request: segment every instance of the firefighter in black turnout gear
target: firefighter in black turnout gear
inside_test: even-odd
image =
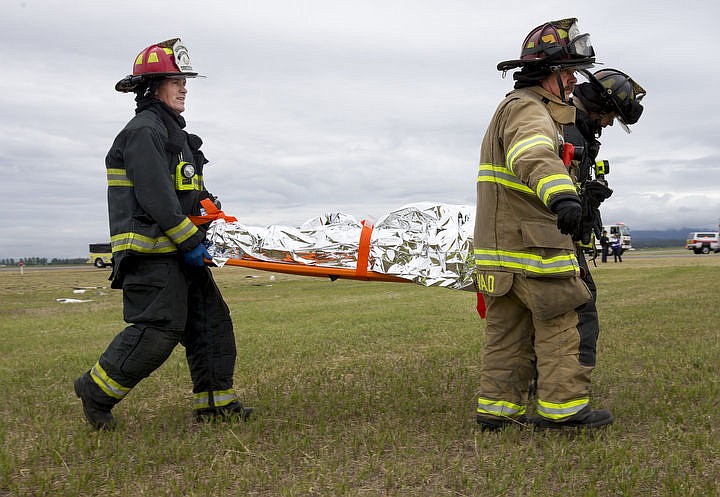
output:
[[[592,300],[576,309],[579,320],[578,329],[581,338],[579,362],[584,366],[594,367],[596,363],[596,345],[599,333],[599,323],[596,305],[597,291],[583,249],[594,248],[594,237],[600,238],[602,233],[602,221],[599,209],[601,203],[613,194],[604,175],[609,173],[609,161],[597,160],[601,144],[598,140],[604,127],[611,126],[616,118],[627,133],[631,132],[627,126],[638,122],[644,108],[640,102],[646,93],[631,77],[615,69],[608,68],[592,73],[584,71],[589,81],[575,86],[572,101],[576,109],[575,125],[564,127],[564,141],[573,146],[574,152],[571,165],[571,173],[578,187],[582,206],[582,219],[579,231],[572,237],[576,242],[578,260],[582,269],[582,278],[592,293]]]
[[[218,202],[203,186],[203,168],[207,162],[201,150],[202,139],[183,130],[185,122],[181,114],[185,109],[186,79],[200,76],[192,68],[186,47],[177,38],[149,46],[136,57],[132,74],[117,83],[116,91],[136,93],[136,115],[117,136],[106,158],[110,234],[113,255],[112,288],[123,289],[123,318],[129,325],[115,337],[95,364],[75,381],[74,390],[81,400],[86,420],[96,429],[112,429],[116,424],[111,410],[142,380],[163,364],[178,344],[184,345],[193,385],[195,416],[199,419],[235,417],[244,419],[252,412],[239,401],[233,389],[236,346],[229,310],[204,261],[210,257],[204,244],[205,229],[190,222],[189,216],[202,214],[200,201],[205,198]]]

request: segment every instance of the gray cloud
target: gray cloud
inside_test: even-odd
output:
[[[12,0],[5,4],[0,22],[0,44],[4,50],[4,76],[0,81],[0,166],[5,194],[0,199],[5,234],[0,240],[0,257],[43,256],[83,257],[88,243],[107,239],[104,157],[114,137],[132,115],[132,97],[114,92],[114,83],[130,71],[134,56],[148,44],[178,35],[188,44],[195,67],[209,78],[191,81],[186,114],[189,130],[203,136],[205,153],[212,161],[205,178],[210,188],[223,199],[223,209],[248,224],[298,224],[322,212],[339,211],[373,219],[408,202],[425,201],[472,204],[479,147],[486,124],[513,81],[494,70],[498,61],[516,57],[527,31],[551,17],[578,16],[581,28],[590,32],[600,61],[630,73],[648,90],[645,114],[629,136],[616,127],[604,131],[602,157],[612,162],[611,185],[616,192],[603,208],[605,220],[621,220],[638,229],[715,226],[720,216],[719,152],[715,135],[720,120],[714,86],[716,70],[708,58],[720,9],[717,5],[679,4],[668,0],[632,2],[633,15],[617,15],[628,10],[628,3],[616,0],[590,5],[510,1],[491,6],[471,0],[380,2],[319,1],[215,2],[146,2],[131,0],[113,4],[83,0],[72,2]]]

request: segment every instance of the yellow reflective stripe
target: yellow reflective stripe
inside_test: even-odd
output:
[[[216,407],[221,407],[226,406],[237,400],[237,396],[233,390],[227,390],[223,391],[217,391],[213,392],[214,403]]]
[[[112,251],[114,253],[126,250],[131,250],[142,253],[169,253],[177,251],[176,246],[168,237],[164,236],[153,238],[147,237],[136,233],[128,232],[114,235],[111,237]]]
[[[554,420],[561,420],[576,414],[589,405],[589,398],[586,397],[563,403],[552,403],[538,399],[537,413],[543,417]]]
[[[485,249],[474,249],[476,267],[499,267],[519,269],[535,274],[542,275],[556,275],[566,273],[575,273],[579,271],[579,266],[576,255],[572,253],[546,258],[539,255],[525,252]]]
[[[577,193],[576,188],[570,177],[566,174],[554,174],[541,179],[538,183],[537,192],[538,196],[546,206],[548,202],[550,196],[563,192],[567,192],[573,194]]]
[[[107,178],[108,186],[115,186],[132,187],[133,185],[132,181],[127,177],[125,169],[119,169],[107,168]]]
[[[520,179],[503,166],[484,163],[479,165],[479,171],[477,181],[480,182],[490,182],[499,184],[505,187],[523,192],[523,193],[534,194],[533,190],[519,180]]]
[[[209,400],[209,396],[207,392],[197,393],[194,396],[194,408],[197,409],[207,408],[210,407]]]
[[[196,226],[188,219],[190,218],[186,218],[174,227],[165,232],[173,241],[177,245],[188,239],[194,235],[198,231]]]
[[[125,169],[115,169],[111,168],[106,170],[108,186],[120,186],[131,187],[135,184],[127,177]],[[192,178],[191,184],[187,185],[176,185],[176,190],[189,190],[202,191],[204,187],[204,183],[202,175],[197,175]],[[170,175],[174,184],[176,180],[175,175]]]
[[[164,236],[153,238],[131,232],[119,233],[111,237],[112,251],[114,253],[126,250],[130,250],[142,253],[171,253],[177,251],[177,245],[190,238],[198,231],[194,224],[187,217],[182,222],[167,232],[170,237]]]
[[[203,392],[194,394],[194,409],[211,408],[210,395],[212,395],[212,405],[215,407],[223,407],[228,405],[237,400],[237,396],[233,389],[228,390],[224,390],[209,392]]]
[[[90,375],[94,382],[109,396],[118,399],[122,399],[132,388],[122,386],[107,375],[104,369],[100,365],[98,361],[90,371]]]
[[[518,142],[509,149],[506,156],[506,163],[509,170],[513,172],[514,161],[525,151],[536,146],[548,146],[552,149],[554,149],[554,143],[551,138],[541,134],[537,134]]]
[[[487,414],[495,416],[500,416],[513,417],[525,414],[526,410],[526,407],[521,405],[515,404],[507,401],[495,400],[479,397],[478,400],[477,413],[482,414]]]

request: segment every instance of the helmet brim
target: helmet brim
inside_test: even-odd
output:
[[[129,75],[117,82],[114,89],[119,92],[126,93],[134,92],[144,81],[152,79],[159,79],[198,78],[205,78],[206,76],[195,73],[149,73],[151,74],[135,75]]]
[[[553,72],[558,69],[575,68],[578,70],[584,70],[594,67],[595,60],[594,57],[589,57],[585,58],[579,58],[574,60],[570,59],[564,59],[552,61],[544,60],[530,61],[518,59],[499,62],[496,70],[504,72],[513,69],[525,67],[534,68],[538,70],[545,70],[549,73]]]
[[[518,60],[510,60],[499,62],[497,65],[497,70],[504,72],[512,69],[519,68],[527,61]]]
[[[115,86],[115,90],[119,92],[126,93],[134,92],[138,86],[141,80],[138,76],[129,75],[124,78],[118,81]]]

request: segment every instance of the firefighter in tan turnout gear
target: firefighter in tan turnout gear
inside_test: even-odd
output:
[[[117,136],[106,158],[109,219],[113,258],[112,287],[123,289],[123,318],[129,325],[116,336],[92,368],[75,381],[74,390],[81,400],[86,420],[96,429],[111,429],[116,425],[111,409],[141,381],[162,365],[179,342],[184,345],[193,385],[195,416],[199,419],[238,417],[245,419],[252,410],[243,406],[232,389],[236,354],[235,338],[229,311],[204,261],[209,255],[204,244],[204,229],[193,224],[188,216],[201,215],[200,200],[216,200],[203,186],[203,168],[207,162],[200,148],[202,139],[183,130],[185,122],[181,114],[185,109],[186,79],[200,76],[192,68],[187,49],[178,38],[148,46],[136,57],[132,74],[116,83],[116,91],[135,93],[137,105],[134,117]]]
[[[523,43],[520,59],[498,63],[498,71],[521,68],[514,73],[515,87],[498,106],[483,139],[477,183],[477,205],[474,247],[479,291],[484,295],[487,308],[487,327],[476,419],[482,429],[493,430],[514,423],[529,421],[538,427],[595,427],[612,423],[612,414],[606,410],[592,410],[590,406],[590,368],[579,363],[578,307],[589,301],[592,296],[581,278],[573,240],[581,225],[581,204],[574,184],[561,158],[563,126],[574,123],[575,109],[567,103],[576,81],[575,71],[592,66],[595,55],[587,34],[580,34],[575,18],[545,23],[532,30]],[[529,391],[537,370],[537,416],[530,419],[526,416]]]

